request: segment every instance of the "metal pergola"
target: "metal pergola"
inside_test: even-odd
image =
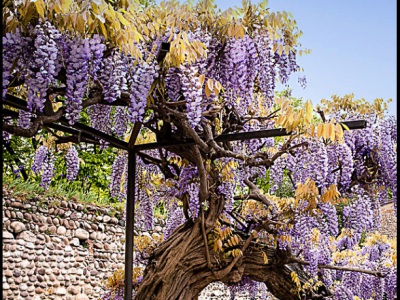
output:
[[[135,123],[128,143],[126,142],[88,126],[80,123],[70,124],[63,116],[53,123],[46,123],[41,126],[71,134],[69,141],[77,143],[84,142],[98,144],[98,138],[108,142],[111,146],[120,149],[128,151],[128,167],[127,188],[125,236],[125,273],[124,300],[132,300],[132,282],[133,262],[135,197],[136,157],[140,151],[163,148],[194,145],[194,141],[189,139],[184,142],[172,139],[168,141],[164,141],[144,144],[139,145],[135,145],[138,136],[142,126],[142,123]],[[222,134],[214,138],[215,142],[239,141],[260,138],[266,138],[291,135],[284,129],[270,129],[264,130],[226,134]],[[26,101],[10,94],[7,94],[3,104],[17,109],[21,109],[27,111],[27,105]],[[367,122],[364,120],[358,120],[354,121],[346,121],[340,123],[346,125],[350,130],[366,128]],[[158,63],[162,61],[169,50],[169,43],[162,43],[161,48],[157,56]],[[18,112],[3,108],[3,114],[14,118],[18,117]]]

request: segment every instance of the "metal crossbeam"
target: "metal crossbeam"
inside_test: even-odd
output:
[[[292,134],[291,132],[286,132],[285,129],[280,128],[278,129],[271,129],[255,131],[244,132],[228,134],[223,134],[213,139],[217,142],[227,142],[232,141],[247,140],[257,138],[266,138],[282,136],[286,136]],[[158,142],[143,144],[139,145],[135,145],[135,151],[141,151],[155,149],[194,145],[195,143],[192,139],[188,139],[185,141],[179,141],[173,140]],[[346,121],[339,123],[346,125],[350,130],[366,128],[367,122],[364,120],[358,120],[354,121]]]
[[[56,121],[60,123],[64,126],[58,125],[58,129],[54,128],[53,124],[57,125],[56,123],[42,124],[45,126],[68,133],[72,134],[82,132],[86,134],[89,139],[95,137],[106,141],[116,148],[126,150],[128,150],[128,143],[89,126],[76,122],[75,124],[71,125],[65,117],[62,117]],[[4,103],[14,108],[21,109],[27,111],[27,102],[22,99],[10,94],[7,94]],[[35,114],[41,115],[39,112]],[[74,132],[73,129],[77,129]]]

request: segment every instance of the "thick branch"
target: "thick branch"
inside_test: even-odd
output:
[[[202,140],[198,134],[190,125],[185,114],[172,109],[165,107],[165,110],[171,114],[176,117],[176,121],[175,125],[182,128],[182,130],[186,133],[188,137],[192,138],[195,143],[199,146],[201,150],[207,153],[210,151],[209,146]]]
[[[194,157],[193,157],[199,173],[200,184],[199,199],[200,204],[206,201],[209,197],[207,175],[206,171],[204,167],[204,162],[200,152],[197,146],[193,146]]]
[[[274,204],[263,194],[262,194],[257,186],[249,180],[245,178],[244,182],[250,189],[252,193],[249,196],[249,198],[260,201],[266,205],[270,207],[274,207]]]

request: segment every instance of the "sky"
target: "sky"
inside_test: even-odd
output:
[[[304,90],[297,82],[298,74],[293,74],[289,84],[292,89],[292,96],[306,100],[310,99],[315,106],[321,99],[330,99],[332,95],[342,96],[353,93],[356,99],[364,98],[369,101],[379,98],[394,100],[389,105],[389,115],[396,115],[397,88],[396,81],[397,52],[396,41],[397,37],[396,22],[396,0],[329,0],[269,0],[270,11],[284,11],[291,12],[303,34],[299,40],[303,48],[311,49],[311,54],[298,57],[298,63],[304,70],[307,80],[307,86]],[[217,6],[223,10],[229,7],[241,6],[241,0],[216,0]],[[251,3],[259,3],[254,0]]]

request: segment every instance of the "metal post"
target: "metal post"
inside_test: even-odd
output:
[[[125,251],[125,273],[124,300],[132,300],[132,283],[133,261],[133,247],[134,225],[135,194],[135,188],[136,166],[136,154],[135,150],[131,149],[128,152],[128,171],[126,213],[126,228]]]

